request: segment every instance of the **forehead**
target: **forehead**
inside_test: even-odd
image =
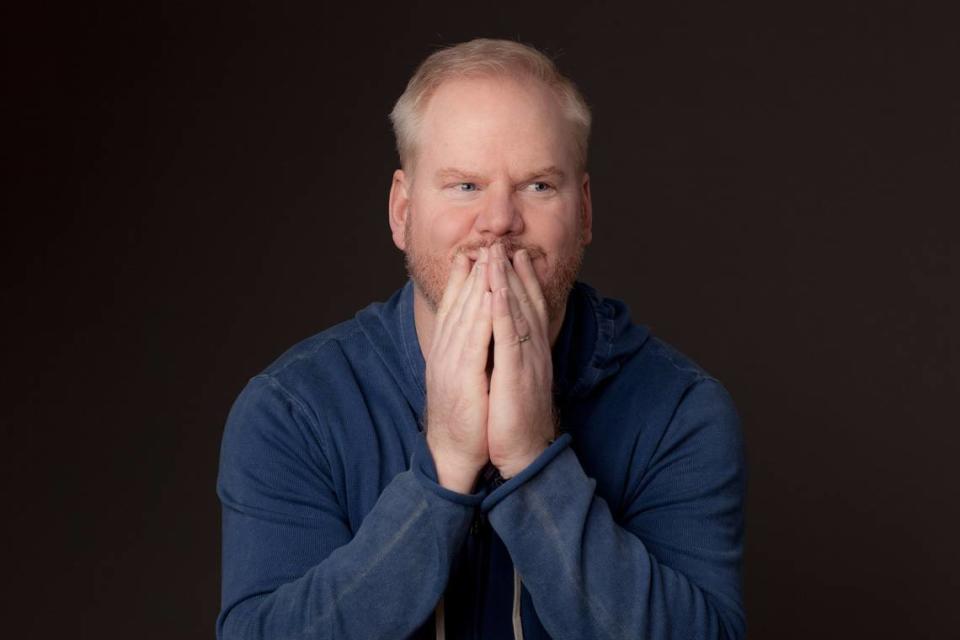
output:
[[[504,169],[522,171],[532,166],[554,165],[569,168],[573,165],[573,141],[571,125],[564,117],[557,96],[547,87],[535,79],[517,79],[510,77],[481,77],[450,80],[440,85],[431,96],[423,115],[419,135],[418,154],[425,168],[452,165],[476,171],[494,171]]]

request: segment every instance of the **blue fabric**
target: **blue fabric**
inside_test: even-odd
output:
[[[525,639],[558,638],[743,638],[746,629],[740,582],[745,476],[739,418],[725,387],[690,360],[630,320],[626,307],[577,282],[554,351],[555,400],[563,433],[537,460],[506,483],[485,472],[471,496],[441,488],[421,427],[425,399],[424,364],[413,319],[411,283],[384,302],[371,305],[350,320],[299,343],[246,385],[230,411],[223,439],[217,489],[223,508],[222,608],[217,623],[218,638],[434,638],[433,609],[443,595],[447,638],[510,638],[514,566],[522,578],[522,622]]]

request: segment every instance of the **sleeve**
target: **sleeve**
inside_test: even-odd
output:
[[[743,638],[745,631],[741,576],[745,474],[739,418],[729,395],[719,382],[705,377],[686,391],[618,523],[604,500],[595,494],[595,481],[586,476],[573,449],[558,439],[531,467],[541,463],[532,475],[519,474],[487,497],[483,504],[490,522],[505,543],[546,631],[556,639],[656,639]]]
[[[231,410],[223,436],[217,490],[222,506],[222,603],[216,626],[218,639],[317,638],[395,638],[410,635],[428,619],[445,588],[453,556],[463,540],[481,496],[461,496],[454,501],[433,490],[410,469],[392,478],[356,532],[352,532],[339,501],[315,415],[270,376],[258,376],[243,390]],[[414,453],[414,463],[422,468],[425,448]]]

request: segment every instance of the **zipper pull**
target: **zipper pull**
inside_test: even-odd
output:
[[[471,522],[470,529],[470,535],[475,536],[479,533],[480,519],[482,515],[479,509],[477,509]]]
[[[487,522],[487,518],[485,514],[481,512],[478,507],[475,513],[470,526],[470,534],[475,536],[479,534],[482,528],[486,526]]]

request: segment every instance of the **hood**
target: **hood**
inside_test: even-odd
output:
[[[625,359],[639,350],[650,336],[647,326],[632,324],[626,305],[621,301],[600,296],[596,290],[583,282],[576,282],[569,296],[564,321],[553,350],[555,400],[561,403],[587,395],[604,380],[617,372]],[[413,309],[414,284],[409,281],[385,302],[372,304],[357,313],[355,317],[361,329],[421,420],[423,416],[425,400],[425,363],[416,332]]]

